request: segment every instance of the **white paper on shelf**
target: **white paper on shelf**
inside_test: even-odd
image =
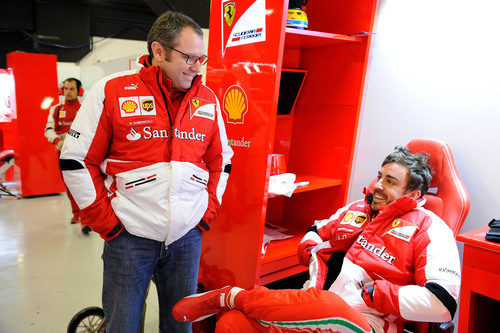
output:
[[[262,253],[264,256],[266,249],[267,245],[272,241],[275,240],[279,240],[289,238],[293,236],[285,233],[289,231],[287,229],[283,228],[267,223],[266,222],[265,228],[262,246]]]
[[[296,175],[292,173],[285,173],[283,174],[279,174],[270,176],[269,184],[269,188],[268,190],[270,194],[274,194],[283,195],[290,197],[297,186],[294,184],[296,177]]]
[[[296,183],[294,183],[296,179],[296,175],[292,173],[283,173],[285,174],[274,175],[270,176],[268,192],[271,194],[284,195],[288,197],[292,197],[291,196],[297,187],[305,186],[309,184],[309,181],[305,181]]]

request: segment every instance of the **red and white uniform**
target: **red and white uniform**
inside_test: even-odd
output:
[[[445,322],[451,320],[454,314],[460,286],[460,263],[456,243],[451,230],[438,216],[422,207],[424,201],[418,202],[408,196],[403,196],[384,207],[372,218],[370,206],[364,201],[355,202],[340,209],[328,219],[315,222],[315,226],[304,237],[299,248],[303,261],[308,260],[310,254],[313,259],[309,267],[311,278],[304,286],[326,289],[337,294],[353,308],[362,313],[370,322],[376,332],[392,332],[401,331],[405,321]],[[374,284],[373,301],[366,292],[362,295],[362,288],[368,284]],[[337,267],[338,277],[330,278],[331,286],[325,285],[329,272],[334,271]],[[345,253],[345,258],[333,260],[339,254]]]
[[[65,137],[70,128],[71,125],[74,120],[81,105],[78,99],[70,100],[65,100],[64,104],[59,104],[55,105],[50,108],[46,126],[45,131],[45,135],[49,142],[55,144],[60,141],[65,139]]]
[[[149,65],[147,55],[139,58],[138,69],[114,74],[103,79],[96,83],[85,100],[73,124],[62,149],[61,162],[64,178],[83,213],[85,222],[106,240],[116,237],[124,226],[131,234],[169,244],[180,238],[199,223],[200,228],[208,230],[218,211],[230,171],[230,159],[233,153],[228,144],[218,100],[214,93],[201,83],[201,76],[196,77],[190,89],[184,92],[172,90],[170,80],[163,76],[159,67]]]

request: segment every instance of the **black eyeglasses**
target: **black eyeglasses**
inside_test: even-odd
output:
[[[209,58],[205,55],[200,56],[200,57],[192,55],[187,54],[172,47],[167,47],[185,56],[186,58],[186,63],[189,65],[195,65],[199,60],[200,65],[202,65],[206,64]]]

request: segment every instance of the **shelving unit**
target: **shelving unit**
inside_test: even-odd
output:
[[[287,0],[212,1],[210,28],[209,61],[207,69],[207,84],[219,96],[229,140],[235,153],[232,162],[232,170],[220,213],[211,230],[204,235],[199,280],[208,290],[230,284],[246,288],[266,284],[305,271],[307,267],[298,265],[297,245],[314,220],[327,218],[345,204],[357,131],[367,61],[376,0],[311,0],[305,9],[309,19],[309,30],[286,29]],[[296,182],[309,181],[308,185],[297,188],[291,197],[268,194],[272,153],[284,154],[286,158],[287,171],[297,175]],[[280,82],[282,71],[307,73],[293,110],[287,114],[277,114],[280,91],[287,82]],[[263,238],[266,222],[285,229],[292,237],[271,242],[262,255]],[[235,86],[243,92],[246,108],[241,109],[241,118],[237,117],[224,97]],[[232,46],[233,33],[240,32],[237,36],[257,36],[258,30],[266,36],[263,40]],[[233,21],[231,25],[224,18],[230,3],[234,3]],[[251,20],[246,15],[251,7],[255,16]],[[257,15],[256,7],[261,8],[261,15]],[[246,27],[248,34],[240,29]]]
[[[353,37],[345,35],[306,30],[301,30],[290,28],[285,28],[285,49],[305,49],[321,47],[344,43],[361,43],[363,39],[360,37]]]

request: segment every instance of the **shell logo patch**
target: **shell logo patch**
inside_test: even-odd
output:
[[[390,225],[388,231],[385,232],[383,236],[388,235],[395,237],[404,241],[409,242],[414,234],[418,230],[418,226],[410,222],[403,220],[399,219],[395,219]]]
[[[352,218],[355,215],[352,213],[347,213],[344,217],[343,221],[345,222],[349,222]]]
[[[61,109],[60,111],[59,109],[59,113],[58,117],[61,118],[66,118],[66,111]]]
[[[191,99],[191,103],[189,104],[190,110],[190,119],[193,119],[193,117],[199,117],[208,119],[213,120],[215,120],[215,104],[212,102],[195,97]]]
[[[227,123],[240,124],[244,123],[244,117],[248,110],[248,102],[246,94],[244,90],[240,86],[236,85],[231,85],[226,91],[223,100],[223,109],[227,117]]]
[[[126,101],[122,104],[121,109],[127,114],[134,113],[138,106],[136,105],[138,104],[131,100],[127,100],[129,101]]]
[[[365,213],[356,211],[348,211],[344,217],[340,224],[345,224],[353,226],[357,228],[360,228],[364,223],[367,219],[367,215]]]
[[[235,3],[233,2],[231,2],[224,5],[224,16],[226,24],[230,27],[232,24],[234,20],[235,12]]]
[[[140,109],[139,106],[139,101],[138,97],[134,96],[135,97],[123,97],[119,98],[119,104],[121,117],[126,117],[137,116],[141,115]]]

